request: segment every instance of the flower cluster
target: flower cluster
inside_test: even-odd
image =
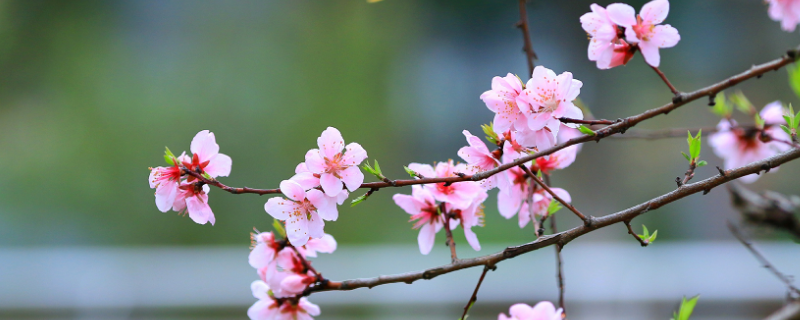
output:
[[[216,142],[214,134],[207,130],[203,130],[194,137],[190,146],[191,156],[184,153],[176,157],[168,149],[165,158],[169,166],[150,168],[149,186],[156,189],[155,195],[156,205],[160,211],[166,212],[171,209],[177,212],[188,212],[189,217],[198,224],[215,223],[215,217],[208,203],[208,197],[209,187],[191,175],[186,174],[187,169],[212,179],[221,176],[229,176],[231,169],[232,161],[229,156],[219,153],[219,146]]]
[[[709,142],[715,154],[724,160],[724,169],[732,169],[767,158],[788,150],[791,146],[773,140],[776,139],[790,141],[790,136],[780,128],[780,124],[785,126],[786,122],[783,116],[787,111],[778,100],[765,106],[759,114],[759,118],[763,120],[763,128],[758,127],[742,128],[735,120],[728,118],[722,119],[717,126],[718,132],[713,134],[709,138]],[[760,175],[752,174],[740,178],[739,180],[745,183],[751,183],[757,180]],[[778,171],[777,167],[770,172]]]
[[[660,25],[666,18],[669,12],[669,0],[654,0],[644,5],[637,16],[634,9],[629,5],[621,3],[614,3],[605,8],[595,4],[590,5],[592,12],[584,14],[580,19],[583,28],[591,38],[588,50],[588,57],[590,61],[596,61],[598,69],[607,69],[626,64],[633,56],[637,49],[641,51],[646,62],[653,67],[658,67],[660,63],[659,48],[669,48],[674,46],[681,40],[677,29],[669,25]]]
[[[257,272],[261,279],[253,282],[251,286],[254,295],[258,300],[248,311],[248,316],[254,320],[279,319],[310,319],[320,313],[319,307],[310,302],[304,297],[300,297],[305,290],[311,285],[319,282],[322,278],[312,267],[308,257],[316,257],[318,252],[331,253],[336,249],[337,243],[331,235],[325,234],[318,239],[308,239],[304,246],[293,246],[285,240],[277,240],[273,232],[253,233],[252,238],[254,245],[249,257],[249,263]]]
[[[357,143],[351,143],[346,146],[340,132],[336,128],[328,127],[317,140],[319,149],[310,149],[305,156],[305,161],[297,166],[293,177],[280,183],[280,189],[285,198],[276,197],[269,199],[265,205],[265,211],[277,220],[285,221],[288,238],[292,245],[297,246],[305,245],[309,238],[319,239],[323,236],[324,220],[335,221],[338,217],[337,204],[342,204],[349,196],[348,190],[352,192],[363,183],[364,177],[358,166],[361,162],[367,158],[367,152]]]

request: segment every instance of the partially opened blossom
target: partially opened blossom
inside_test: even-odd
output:
[[[666,18],[669,12],[669,0],[654,0],[644,5],[641,10],[639,15],[636,15],[634,8],[626,4],[618,3],[611,4],[607,8],[607,13],[612,22],[618,25],[626,28],[625,33],[626,38],[629,43],[637,45],[647,63],[654,67],[658,67],[660,63],[660,59],[659,48],[669,48],[674,46],[680,41],[680,36],[677,29],[669,25],[660,25]]]
[[[432,249],[435,239],[435,235],[442,227],[444,223],[444,218],[437,203],[429,189],[418,185],[412,185],[412,195],[398,194],[393,195],[393,201],[411,216],[409,221],[415,221],[414,228],[420,230],[418,237],[418,242],[420,251],[423,255],[427,255]]]
[[[581,16],[580,19],[583,28],[591,37],[588,49],[588,57],[590,61],[596,61],[596,64],[599,69],[607,69],[626,64],[633,56],[635,48],[629,45],[624,39],[619,39],[619,28],[609,17],[606,9],[596,4],[592,4],[590,7],[592,11]]]
[[[278,250],[282,247],[275,238],[273,232],[264,232],[252,235],[252,240],[255,244],[248,257],[249,264],[253,267],[257,269],[265,267],[274,260],[274,258]]]
[[[450,210],[449,206],[446,206],[446,210],[453,213],[456,219],[451,219],[451,229],[453,229],[460,225],[464,231],[465,237],[467,241],[474,250],[480,251],[481,247],[476,234],[472,229],[472,227],[483,227],[484,223],[483,219],[484,215],[482,208],[484,202],[488,196],[488,194],[484,192],[475,197],[469,207],[465,209],[456,209]]]
[[[510,307],[509,317],[502,313],[498,315],[498,320],[561,320],[563,311],[561,308],[557,309],[555,307],[551,302],[545,301],[537,303],[534,307],[521,303],[515,304]]]
[[[447,202],[460,209],[466,208],[472,203],[472,199],[479,194],[484,191],[478,182],[471,181],[456,182],[448,185],[446,183],[426,184],[425,186],[437,201]],[[411,163],[408,167],[428,178],[437,177],[455,177],[457,173],[466,173],[470,171],[464,163],[454,164],[452,160],[448,160],[450,161],[437,163],[435,168],[426,164]]]
[[[182,212],[185,210],[193,221],[199,224],[211,223],[213,226],[215,222],[215,217],[208,203],[208,193],[211,188],[207,185],[202,185],[202,187],[195,183],[188,183],[184,182],[180,186],[173,205],[173,210],[177,212]]]
[[[324,195],[320,190],[312,189],[307,191],[298,183],[292,180],[283,180],[280,185],[280,190],[287,198],[276,197],[269,199],[265,205],[265,211],[276,219],[285,221],[288,240],[295,246],[301,246],[306,244],[309,238],[321,238],[324,234],[323,230],[324,224],[323,220],[336,220],[338,216],[338,211],[334,200]]]
[[[191,162],[183,160],[183,164],[187,169],[195,171],[200,170],[213,178],[220,176],[227,176],[230,174],[232,161],[230,157],[224,154],[219,153],[219,146],[216,142],[214,134],[206,129],[198,133],[192,140],[190,149],[192,153]]]
[[[173,207],[175,199],[179,191],[180,182],[182,174],[182,169],[176,164],[169,167],[159,167],[151,168],[151,173],[149,178],[150,188],[156,188],[155,197],[156,205],[160,211],[165,212],[169,211]]]
[[[271,287],[261,280],[256,280],[251,285],[252,295],[259,300],[250,307],[247,312],[248,316],[251,320],[271,320],[275,319],[284,320],[313,320],[312,316],[318,316],[320,313],[320,308],[316,305],[310,302],[304,297],[299,299],[296,304],[291,300],[287,299],[279,302],[269,294]]]
[[[345,186],[351,192],[358,188],[363,182],[364,176],[358,166],[363,160],[367,158],[367,152],[357,143],[350,143],[345,147],[341,134],[336,128],[328,127],[317,140],[319,149],[313,149],[307,152],[305,157],[307,169],[311,172],[319,175],[319,181],[322,188],[326,195],[330,197],[337,197]]]
[[[780,21],[782,29],[789,32],[793,32],[800,21],[800,1],[796,0],[765,0],[769,5],[768,13],[771,19],[775,21]]]
[[[521,93],[523,85],[520,79],[509,72],[508,75],[504,77],[495,76],[492,80],[492,89],[483,93],[480,97],[491,111],[495,113],[493,124],[495,131],[502,132],[512,129],[515,123],[524,119],[517,105],[516,98]]]
[[[715,154],[724,160],[724,169],[734,169],[756,161],[762,160],[787,150],[791,147],[775,140],[765,143],[761,140],[762,133],[757,128],[743,128],[737,125],[734,120],[723,119],[717,126],[718,131],[709,137],[709,142]],[[790,136],[780,129],[779,125],[786,123],[783,118],[784,108],[780,102],[776,101],[764,107],[760,113],[760,117],[766,122],[764,132],[772,138],[786,141],[790,140]],[[738,179],[745,183],[751,183],[757,180],[759,175],[751,174]],[[775,167],[769,172],[775,172],[779,168]]]
[[[572,103],[579,94],[583,82],[573,79],[571,72],[567,72],[557,75],[551,70],[538,65],[534,70],[532,77],[528,82],[526,87],[517,99],[518,106],[527,120],[528,129],[538,135],[533,138],[538,144],[534,146],[539,149],[549,148],[553,145],[561,124],[558,118],[563,117],[575,119],[583,119],[583,111]],[[520,130],[517,139],[523,146],[532,147],[529,143],[531,138],[524,132],[527,130]],[[573,123],[567,126],[578,126]],[[543,135],[548,140],[543,140]]]

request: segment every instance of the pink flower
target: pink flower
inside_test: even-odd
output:
[[[252,239],[255,244],[249,255],[248,259],[251,266],[257,269],[263,268],[273,261],[277,252],[282,246],[276,241],[273,232],[263,232],[252,235]]]
[[[627,4],[617,3],[612,4],[607,7],[607,13],[610,20],[618,25],[626,28],[625,33],[628,42],[637,45],[648,64],[654,67],[659,67],[660,61],[659,48],[669,48],[674,46],[680,41],[680,36],[676,28],[669,25],[658,25],[665,20],[669,12],[669,0],[654,0],[644,5],[639,15],[635,15],[635,10]]]
[[[775,141],[765,143],[761,141],[761,134],[757,129],[751,128],[747,129],[737,126],[735,121],[724,119],[717,126],[718,132],[709,136],[709,143],[716,155],[723,159],[725,169],[734,169],[756,161],[762,160],[788,150],[791,146]],[[786,123],[782,116],[784,111],[783,107],[779,101],[775,101],[764,107],[760,113],[761,118],[765,121],[765,132],[772,138],[788,141],[790,137],[778,126]],[[745,183],[751,183],[757,180],[760,175],[752,174],[740,178],[739,180]],[[776,166],[770,172],[778,171]]]
[[[552,201],[557,201],[553,199],[552,195],[543,189],[539,188],[534,192],[532,199],[532,203],[525,202],[520,209],[518,217],[519,219],[519,224],[520,228],[524,228],[527,223],[537,217],[543,217],[548,215],[548,208]],[[571,196],[565,189],[550,187],[551,190],[562,199],[568,203],[571,203]]]
[[[446,210],[453,213],[456,218],[451,220],[451,230],[458,226],[460,224],[463,228],[466,240],[475,251],[480,251],[481,247],[479,242],[477,236],[471,228],[476,226],[483,227],[484,223],[483,220],[484,214],[482,209],[483,205],[482,204],[488,196],[488,194],[484,192],[475,197],[471,205],[465,209],[451,209],[446,205]]]
[[[583,15],[580,19],[583,28],[591,37],[590,43],[588,49],[588,57],[590,61],[596,61],[598,69],[607,69],[626,64],[632,58],[635,51],[626,41],[619,38],[620,34],[618,27],[609,17],[606,9],[596,4],[592,4],[590,7],[592,11]]]
[[[224,154],[219,153],[219,145],[216,143],[214,134],[207,130],[203,130],[194,137],[191,143],[190,149],[193,154],[191,158],[191,162],[183,161],[183,164],[187,169],[196,171],[200,170],[208,174],[213,178],[220,176],[227,176],[230,174],[232,161],[230,157]],[[191,182],[193,177],[187,179]]]
[[[273,289],[274,296],[280,298],[293,297],[303,292],[308,286],[316,281],[316,278],[310,270],[307,270],[301,259],[292,248],[288,247],[280,251],[275,259],[277,268],[268,269],[266,276],[266,281]]]
[[[473,174],[474,173],[490,170],[498,166],[500,163],[498,159],[499,153],[490,152],[483,141],[478,137],[471,134],[467,129],[463,131],[469,145],[468,147],[463,147],[458,151],[458,155],[465,161],[467,162],[468,166],[465,173]],[[479,182],[485,190],[490,190],[497,186],[499,175],[494,175]]]
[[[537,303],[532,309],[529,305],[521,303],[515,304],[511,306],[509,311],[510,317],[509,317],[502,313],[498,315],[498,320],[561,320],[563,311],[561,308],[557,309],[555,307],[551,302],[545,301]]]
[[[161,167],[151,168],[151,173],[149,179],[151,189],[156,187],[155,198],[158,209],[162,212],[167,212],[173,207],[175,199],[179,191],[179,188],[182,172],[179,166],[176,163],[174,166],[166,167]]]
[[[252,295],[259,300],[247,310],[248,317],[252,320],[313,320],[312,316],[318,316],[320,313],[320,308],[316,305],[310,302],[304,297],[299,299],[295,305],[291,300],[285,300],[279,302],[269,295],[270,286],[261,280],[256,280],[251,285]]]
[[[800,1],[796,0],[765,0],[769,5],[768,13],[771,19],[775,21],[781,21],[781,25],[782,29],[789,32],[793,32],[800,21]]]
[[[173,204],[173,210],[177,212],[187,211],[190,218],[195,222],[199,224],[204,224],[210,222],[213,226],[215,222],[215,217],[208,203],[208,197],[207,193],[211,190],[208,185],[204,185],[201,187],[194,183],[188,183],[184,182],[179,187],[179,189]]]
[[[306,190],[316,188],[320,186],[320,174],[316,174],[311,172],[307,167],[305,162],[298,164],[295,170],[296,174],[289,179],[298,183]],[[346,190],[342,190],[340,193],[335,196],[329,198],[334,198],[339,205],[343,204],[346,199],[348,198],[349,194]]]
[[[492,89],[483,93],[480,98],[495,115],[493,122],[494,129],[498,132],[504,132],[512,128],[516,122],[524,119],[517,105],[516,99],[522,90],[522,84],[520,79],[509,72],[506,77],[501,77],[497,76],[492,79]]]
[[[429,189],[418,185],[412,185],[412,195],[394,194],[393,199],[398,206],[411,215],[410,221],[416,221],[414,225],[415,229],[419,228],[418,242],[420,251],[423,255],[427,255],[431,250],[434,244],[436,233],[443,227],[444,219],[434,198]]]
[[[471,181],[455,182],[447,186],[447,183],[426,184],[424,187],[428,189],[435,199],[441,202],[448,202],[456,208],[465,209],[472,203],[472,199],[482,192],[484,192],[479,183]],[[447,162],[440,162],[436,164],[435,171],[432,166],[425,164],[411,163],[408,167],[426,177],[451,177],[458,176],[454,173],[465,173],[469,171],[466,165],[460,163],[456,165],[451,159]]]
[[[573,79],[571,72],[565,72],[557,76],[553,71],[542,66],[537,66],[534,70],[532,77],[528,82],[525,89],[517,99],[518,106],[527,119],[528,129],[541,136],[533,140],[537,143],[536,147],[540,149],[547,148],[553,145],[561,123],[557,118],[564,117],[583,120],[583,112],[571,102],[579,95],[582,82]],[[531,147],[527,142],[532,142],[522,129],[518,134],[517,140],[524,146]],[[543,140],[541,135],[545,135],[548,140]]]
[[[283,180],[280,185],[280,190],[288,199],[277,197],[269,199],[265,205],[265,211],[276,219],[285,221],[288,240],[295,246],[301,246],[306,244],[309,238],[321,238],[324,234],[323,230],[324,224],[323,220],[335,220],[339,217],[335,202],[316,189],[306,190],[298,183],[292,180]]]
[[[502,188],[498,194],[498,208],[501,215],[507,219],[509,219],[519,212],[519,223],[521,229],[531,220],[531,215],[540,216],[547,215],[547,210],[552,200],[552,196],[544,190],[537,186],[532,196],[533,203],[528,203],[530,190],[529,178],[523,169],[516,167],[507,170],[511,181],[510,185],[506,188]],[[571,202],[571,198],[568,192],[564,189],[551,187],[551,190],[567,202]]]
[[[367,158],[367,152],[357,143],[350,143],[345,148],[343,138],[338,130],[332,127],[328,127],[317,140],[319,148],[308,151],[305,157],[306,161],[305,163],[309,171],[315,174],[319,174],[320,183],[322,188],[329,197],[336,197],[343,189],[342,181],[346,187],[351,192],[360,187],[363,182],[364,176],[358,166],[363,160]]]
[[[333,253],[337,247],[337,243],[335,239],[329,234],[325,234],[322,238],[316,239],[309,239],[307,243],[302,247],[297,248],[300,253],[307,257],[317,257],[317,252],[326,253]]]

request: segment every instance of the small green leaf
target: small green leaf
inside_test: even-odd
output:
[[[731,113],[732,113],[733,105],[727,104],[727,101],[723,92],[719,92],[715,97],[714,101],[714,105],[711,111],[715,114],[719,115],[721,117],[726,118],[730,117]]]
[[[177,159],[168,147],[165,147],[166,151],[165,152],[164,158],[167,164],[171,166],[173,166],[177,164]]]
[[[644,232],[643,238],[648,238],[650,235],[648,230],[645,225],[642,225],[643,229],[643,234]]]
[[[789,82],[790,86],[798,97],[800,97],[800,65],[796,64],[794,66],[787,69],[789,77]]]
[[[362,167],[363,170],[373,175],[377,175],[375,171],[369,164],[370,163],[365,163]]]
[[[207,179],[209,180],[213,180],[213,179],[208,173],[204,172],[203,172],[202,176]]]
[[[686,159],[686,160],[691,162],[691,158],[684,152],[681,152],[681,153]]]
[[[697,162],[696,166],[698,167],[702,167],[707,165],[708,164],[707,161],[703,160],[702,160],[698,162]]]
[[[536,176],[540,179],[542,179],[543,175],[542,171],[540,170],[538,170],[536,174]]]
[[[407,173],[413,178],[418,176],[417,173],[406,166],[403,166],[404,169],[406,173]]]
[[[286,236],[286,232],[283,225],[279,220],[275,219],[273,221],[273,227],[278,234],[285,238]]]
[[[560,210],[562,207],[562,205],[557,201],[551,201],[547,209],[548,215],[548,216],[553,214]]]
[[[680,308],[678,312],[678,316],[676,320],[688,320],[691,315],[699,297],[698,295],[688,300],[684,297],[681,304]]]
[[[701,150],[701,138],[702,130],[700,130],[695,137],[691,138],[691,134],[689,134],[690,136],[691,141],[689,142],[690,146],[690,155],[692,159],[696,159],[699,157]]]
[[[780,125],[780,126],[783,130],[785,132],[789,135],[791,135],[791,130],[787,127],[784,125]]]
[[[367,193],[356,198],[351,201],[351,207],[353,207],[359,204],[364,201],[368,198],[368,197]]]
[[[749,100],[741,91],[737,91],[735,94],[730,96],[730,100],[734,103],[738,110],[748,115],[756,113],[755,109],[752,104]]]
[[[791,116],[787,115],[783,115],[782,117],[790,127],[793,127],[793,120]]]
[[[483,131],[486,135],[486,139],[490,142],[494,144],[498,144],[500,140],[500,139],[497,134],[494,130],[493,127],[493,123],[490,122],[487,126],[487,124],[481,125],[481,127]]]
[[[651,236],[647,239],[648,241],[648,243],[653,243],[655,240],[656,239],[658,230],[655,230]]]
[[[379,165],[377,160],[374,160],[375,165],[374,168],[374,169],[377,174],[382,176],[382,172]]]
[[[578,129],[579,129],[579,131],[587,135],[591,135],[594,136],[595,134],[596,133],[587,127],[583,125],[580,125]]]

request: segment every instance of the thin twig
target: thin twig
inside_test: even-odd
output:
[[[523,49],[525,53],[529,71],[527,75],[532,75],[535,65],[534,60],[538,59],[537,55],[533,49],[532,42],[530,36],[528,18],[527,20],[526,0],[519,0],[520,20],[516,25],[521,29],[524,41],[524,45]]]
[[[440,210],[445,217],[444,222],[444,227],[447,239],[445,243],[449,246],[451,253],[451,262],[454,263],[458,261],[456,253],[456,245],[453,238],[452,232],[450,228],[451,215],[449,212],[445,212],[445,204],[443,201],[440,205]]]
[[[629,234],[633,236],[641,245],[642,247],[646,247],[649,243],[647,240],[643,239],[637,234],[633,231],[630,222],[630,220],[625,220],[627,221],[623,221],[627,228]]]
[[[487,265],[488,266],[484,266],[484,268],[477,284],[473,292],[471,297],[468,301],[466,307],[465,305],[464,311],[462,315],[461,320],[465,320],[466,316],[472,305],[473,303],[477,301],[477,294],[482,283],[487,273],[490,269],[495,271],[496,267],[490,267]]]
[[[781,281],[786,285],[788,290],[792,292],[796,295],[800,296],[800,289],[794,286],[790,277],[783,274],[762,255],[753,245],[731,221],[727,221],[727,226],[731,232],[751,253],[763,266],[777,277]]]
[[[800,56],[799,49],[795,48],[780,58],[760,65],[753,66],[748,70],[717,83],[690,93],[683,94],[672,102],[657,108],[651,109],[639,114],[625,118],[618,122],[596,131],[594,135],[586,135],[571,139],[567,141],[489,170],[470,175],[436,178],[426,178],[406,180],[395,180],[393,184],[382,182],[363,183],[359,188],[375,188],[398,187],[421,184],[442,183],[453,183],[465,181],[479,181],[490,177],[496,174],[543,156],[549,155],[567,147],[591,141],[597,141],[616,134],[624,132],[641,122],[662,114],[666,114],[692,101],[712,95],[746,80],[760,76],[770,71],[777,70],[794,62],[794,57]],[[262,195],[280,193],[280,189],[269,189],[235,188],[227,186],[214,179],[207,179],[197,172],[190,171],[186,173],[205,183],[235,194],[249,193]]]
[[[615,123],[618,121],[607,120],[603,119],[595,120],[590,120],[576,119],[564,117],[562,117],[558,118],[558,120],[565,124],[568,123],[582,124],[589,125],[610,125]]]
[[[584,215],[567,202],[560,197],[554,192],[533,173],[528,167],[524,165],[519,165],[531,178],[534,181],[553,197],[556,200],[566,207],[581,219],[585,224],[589,224],[591,220]]]
[[[557,277],[559,290],[559,306],[563,311],[565,317],[566,311],[564,295],[565,291],[565,282],[563,272],[563,261],[561,253],[563,247],[559,244],[555,244],[555,249],[557,273]],[[552,232],[557,233],[556,221],[555,216],[550,218]]]
[[[696,162],[692,161],[690,164],[689,168],[685,173],[684,179],[682,181],[679,176],[676,179],[677,186],[680,187],[685,184],[694,177],[694,172],[697,167],[697,166]]]
[[[601,217],[593,217],[591,226],[581,225],[568,230],[551,235],[542,236],[532,242],[517,246],[507,247],[503,251],[483,256],[466,259],[461,259],[454,263],[419,271],[400,274],[342,281],[329,281],[323,285],[306,290],[306,295],[316,291],[351,290],[359,288],[368,288],[391,283],[410,283],[422,279],[431,279],[443,274],[477,266],[494,265],[502,261],[555,244],[565,245],[571,241],[583,235],[619,222],[628,221],[640,215],[699,192],[707,192],[715,187],[738,178],[761,171],[765,167],[773,168],[800,157],[800,149],[793,149],[760,161],[753,162],[745,166],[727,171],[725,175],[717,175],[685,186],[627,209]]]
[[[661,78],[666,84],[675,96],[679,96],[680,92],[675,88],[667,78],[665,74],[657,67],[651,66],[651,67]]]

